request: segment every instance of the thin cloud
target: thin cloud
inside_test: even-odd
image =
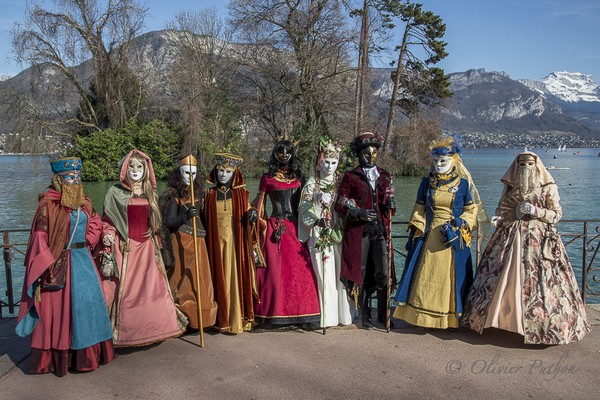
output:
[[[577,20],[574,22],[596,25],[600,24],[600,3],[596,1],[572,0],[568,2],[551,0],[547,1],[537,1],[534,7],[540,11],[539,18],[546,19],[560,19],[567,18]]]

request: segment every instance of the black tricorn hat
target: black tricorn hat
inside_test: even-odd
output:
[[[365,132],[354,138],[354,139],[349,146],[352,151],[357,155],[360,150],[364,148],[369,146],[373,146],[380,149],[383,139],[381,136],[376,133],[369,132]]]

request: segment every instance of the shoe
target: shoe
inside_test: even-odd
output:
[[[374,328],[374,326],[370,319],[363,319],[362,322],[362,328],[366,330],[370,330]]]

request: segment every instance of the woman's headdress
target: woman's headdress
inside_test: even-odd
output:
[[[216,166],[223,169],[230,170],[236,170],[243,161],[242,157],[229,153],[225,152],[215,153],[215,158]]]
[[[431,151],[431,155],[434,156],[436,155],[441,156],[452,155],[450,156],[458,155],[459,158],[462,154],[462,148],[463,140],[459,134],[452,134],[448,135],[444,135],[437,139],[432,141],[429,147]]]
[[[342,147],[327,136],[320,137],[320,140],[317,149],[317,155],[315,169],[317,171],[320,169],[321,163],[324,159],[329,158],[333,158],[338,160],[341,160],[343,154],[342,151]]]
[[[64,157],[50,162],[51,169],[54,174],[58,174],[62,172],[71,171],[81,171],[82,163],[81,159],[78,157]]]
[[[182,158],[177,161],[177,166],[179,167],[184,166],[188,166],[192,165],[193,166],[197,166],[198,163],[197,158],[192,155],[189,155]]]

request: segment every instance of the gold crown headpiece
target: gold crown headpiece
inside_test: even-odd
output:
[[[242,158],[236,155],[229,153],[224,152],[220,152],[215,154],[216,167],[229,170],[235,170],[243,162]]]
[[[290,136],[289,139],[287,135],[277,135],[276,140],[277,143],[282,141],[287,140],[292,144],[293,148],[297,148],[300,142],[301,142],[301,138],[299,137]]]
[[[196,158],[192,155],[189,155],[185,157],[180,159],[177,161],[177,165],[181,167],[182,166],[188,166],[190,165],[197,166],[198,162]]]

